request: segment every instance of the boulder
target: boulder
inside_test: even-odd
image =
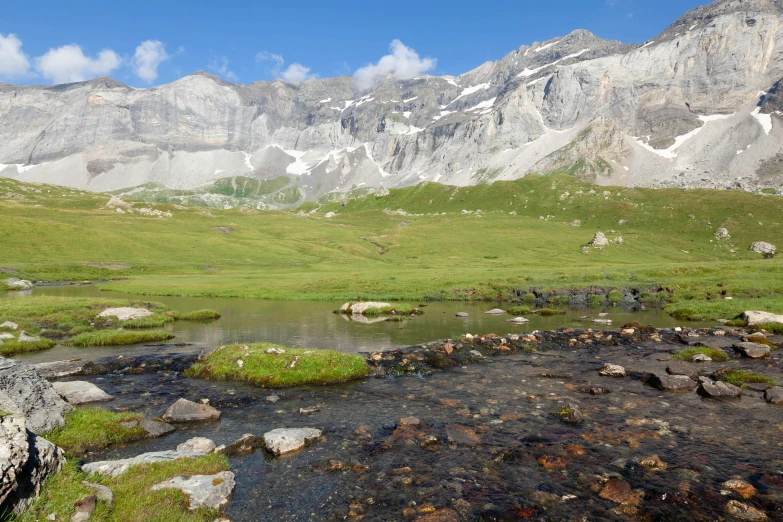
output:
[[[11,512],[19,514],[39,495],[43,484],[47,478],[60,470],[66,459],[62,450],[44,439],[27,430],[25,419],[20,415],[0,416],[0,438],[3,442],[0,446],[0,513]]]
[[[746,499],[754,497],[758,492],[754,486],[746,481],[741,479],[732,479],[727,481],[720,485],[724,488],[724,489],[735,493]]]
[[[524,317],[518,317],[511,319],[507,320],[507,322],[517,324],[523,324],[531,322],[526,318]]]
[[[690,378],[682,375],[654,374],[650,374],[647,379],[648,384],[663,391],[690,391],[697,388],[698,384]]]
[[[719,228],[715,233],[715,235],[716,239],[721,240],[727,240],[731,238],[729,231],[725,228]]]
[[[17,291],[32,290],[34,287],[33,283],[27,280],[21,280],[17,278],[10,278],[5,280],[4,284],[6,289],[12,291]]]
[[[215,452],[231,457],[235,457],[239,456],[248,455],[254,452],[261,442],[259,438],[251,434],[245,434],[236,441],[228,446],[224,445],[217,448]]]
[[[81,373],[89,363],[81,360],[74,360],[72,361],[59,361],[44,363],[39,363],[32,365],[41,377],[50,380],[73,376]]]
[[[52,384],[54,388],[60,396],[64,398],[69,404],[76,405],[99,402],[104,402],[113,400],[114,398],[93,384],[85,381],[71,381],[67,382],[56,382]]]
[[[776,247],[770,243],[764,242],[754,242],[750,247],[750,251],[757,253],[767,256],[773,256],[776,251]]]
[[[152,486],[153,491],[164,489],[179,489],[189,496],[189,507],[191,511],[203,508],[218,510],[227,504],[235,486],[234,474],[227,471],[212,475],[179,476]]]
[[[309,445],[322,436],[322,430],[311,428],[295,428],[293,429],[279,428],[263,434],[263,442],[266,450],[275,455],[281,455],[297,451]]]
[[[25,331],[23,331],[19,333],[18,342],[22,343],[31,342],[36,342],[41,340],[41,338],[28,335]]]
[[[704,381],[698,386],[697,393],[702,396],[709,398],[737,398],[741,396],[741,390],[739,387],[720,381]]]
[[[783,324],[783,315],[760,311],[747,311],[742,314],[742,319],[746,321],[749,326],[755,326],[769,324]]]
[[[119,308],[108,308],[96,316],[99,318],[114,317],[121,321],[125,321],[142,318],[154,315],[151,311],[143,308],[121,307]]]
[[[768,357],[770,353],[770,347],[766,345],[762,344],[747,342],[743,342],[733,345],[732,348],[743,356],[749,358],[756,359]]]
[[[215,421],[219,419],[221,415],[220,411],[206,404],[201,404],[192,402],[185,399],[179,399],[176,403],[169,407],[162,417],[163,421],[176,423],[195,422],[202,422]]]
[[[599,370],[599,375],[610,377],[625,377],[627,374],[625,368],[621,366],[613,364],[607,363]]]
[[[667,366],[666,371],[669,375],[677,375],[686,376],[695,381],[698,380],[699,375],[697,370],[691,364],[684,362],[672,362]]]
[[[485,314],[492,315],[505,315],[506,313],[506,311],[497,308],[495,309],[490,310],[486,312],[485,313]]]
[[[179,445],[176,450],[171,450],[145,453],[131,458],[107,461],[100,461],[86,464],[81,468],[88,473],[95,473],[111,477],[118,477],[125,473],[133,466],[141,464],[147,464],[159,462],[170,462],[186,458],[193,458],[203,456],[212,453],[215,449],[215,444],[208,439],[196,438]]]
[[[90,520],[97,506],[97,495],[91,495],[81,499],[74,503],[74,511],[70,519],[70,522],[86,522]]]
[[[362,315],[366,310],[374,308],[387,308],[392,306],[388,303],[378,302],[362,302],[353,304],[350,307],[352,315]]]
[[[463,312],[458,312],[456,315],[456,317],[461,318],[465,318],[469,317],[469,313]]]
[[[726,513],[742,521],[755,522],[760,522],[768,520],[768,518],[766,514],[756,508],[735,500],[730,500],[727,504],[725,508]]]
[[[43,433],[65,424],[64,414],[73,409],[67,402],[63,400],[50,383],[44,379],[30,366],[0,357],[0,409],[21,414],[25,417],[26,428],[34,433]]]
[[[600,248],[609,245],[609,241],[603,232],[596,232],[594,238],[590,241],[589,245]]]
[[[568,403],[568,404],[560,408],[557,413],[558,418],[563,422],[567,424],[581,424],[585,422],[585,418],[584,415],[576,404],[572,403]]]
[[[147,433],[147,437],[151,439],[160,438],[173,432],[177,429],[169,423],[144,419],[140,424],[140,427]]]
[[[771,404],[779,405],[783,405],[783,387],[773,387],[767,389],[764,396],[766,401]]]
[[[10,321],[6,321],[1,324],[0,323],[0,328],[13,330],[17,330],[19,328],[18,324]]]

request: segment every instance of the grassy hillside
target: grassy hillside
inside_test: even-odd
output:
[[[315,213],[302,217],[291,211],[219,210],[135,202],[133,215],[104,208],[109,196],[0,179],[0,265],[27,277],[51,281],[123,279],[110,283],[106,288],[151,295],[236,296],[296,299],[346,299],[367,298],[419,300],[428,297],[455,299],[504,297],[512,289],[555,289],[592,286],[612,288],[633,287],[655,292],[666,287],[677,301],[721,300],[721,307],[734,305],[722,301],[723,295],[752,299],[765,296],[775,303],[783,293],[783,263],[778,259],[765,260],[747,250],[753,241],[768,241],[783,248],[783,199],[737,191],[683,190],[653,190],[595,187],[566,176],[546,176],[461,189],[431,183],[393,191],[386,197],[367,196],[340,206],[338,202],[322,205]],[[623,243],[582,252],[597,230],[611,238],[623,237]],[[139,215],[142,206],[173,213],[169,219]],[[713,233],[725,225],[733,239],[718,242]]]

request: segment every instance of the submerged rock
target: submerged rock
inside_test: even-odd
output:
[[[322,436],[322,430],[311,428],[295,428],[291,429],[279,428],[263,434],[263,438],[264,446],[269,452],[275,455],[281,455],[297,451],[309,445]]]
[[[723,483],[722,487],[727,490],[736,493],[745,499],[751,498],[757,494],[756,488],[746,481],[741,479],[732,479]]]
[[[461,318],[466,318],[470,316],[469,313],[465,312],[458,312],[457,314],[456,312],[456,317]]]
[[[184,399],[180,399],[166,411],[162,417],[164,421],[177,423],[217,421],[221,415],[220,411],[206,404],[200,404]]]
[[[491,315],[504,315],[507,313],[504,310],[496,308],[488,311],[484,313],[486,314]]]
[[[51,384],[43,378],[30,366],[0,357],[0,409],[21,414],[25,417],[26,428],[34,433],[45,433],[65,424],[64,414],[73,408],[59,396]]]
[[[455,444],[460,444],[471,447],[477,446],[481,442],[480,438],[472,428],[458,424],[449,424],[445,426],[448,441]]]
[[[67,382],[56,382],[52,384],[54,388],[60,396],[64,398],[69,404],[76,405],[99,402],[104,402],[113,400],[114,398],[93,384],[85,381],[71,381]]]
[[[726,513],[740,520],[752,522],[760,522],[768,520],[768,518],[766,514],[751,506],[735,500],[730,500],[725,507]]]
[[[154,492],[163,489],[179,489],[189,496],[190,503],[189,507],[191,511],[203,508],[217,510],[227,504],[235,486],[234,474],[226,471],[213,475],[180,476],[155,485],[151,488]]]

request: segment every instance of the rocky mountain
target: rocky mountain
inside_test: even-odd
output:
[[[53,87],[0,85],[0,176],[157,199],[223,206],[239,198],[258,207],[290,206],[306,200],[338,198],[427,181],[463,185],[518,178],[527,174],[563,171],[599,184],[765,189],[781,189],[783,180],[783,0],[720,0],[689,12],[645,45],[625,45],[579,30],[561,38],[522,47],[496,62],[489,62],[458,77],[424,76],[408,80],[388,79],[364,92],[351,77],[316,79],[295,85],[278,80],[238,86],[201,72],[160,87],[138,90],[107,78]]]

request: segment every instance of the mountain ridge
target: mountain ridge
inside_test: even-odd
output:
[[[59,86],[0,86],[0,175],[27,181],[40,181],[99,191],[119,191],[153,183],[174,190],[192,190],[225,178],[288,179],[285,190],[300,202],[339,194],[432,181],[461,186],[559,170],[599,184],[763,189],[783,187],[783,174],[771,166],[782,154],[780,83],[783,79],[783,0],[721,0],[688,12],[644,45],[604,40],[583,29],[562,37],[522,46],[496,61],[487,62],[459,76],[422,76],[406,80],[385,78],[368,91],[361,91],[351,76],[309,80],[297,85],[278,80],[234,85],[202,70],[157,88],[135,89],[107,77]],[[272,195],[251,202],[260,208],[282,206]]]

